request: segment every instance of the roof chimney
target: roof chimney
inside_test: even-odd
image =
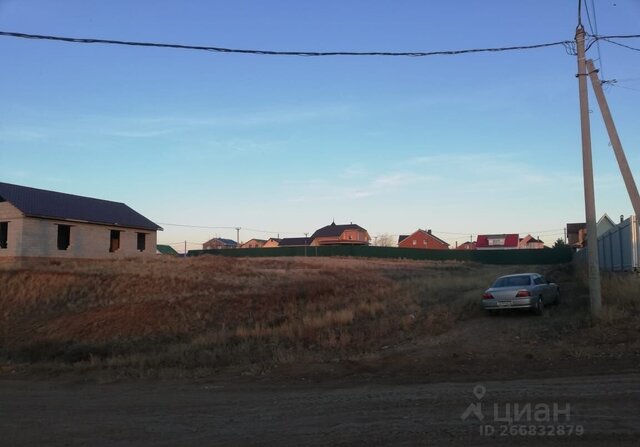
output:
[[[428,229],[427,232],[428,234],[432,234],[432,230],[430,229]]]
[[[624,220],[624,215],[621,214],[620,217],[620,222],[621,224]]]

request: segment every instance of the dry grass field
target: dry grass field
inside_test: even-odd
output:
[[[487,266],[450,262],[316,258],[241,259],[206,256],[194,259],[161,258],[150,260],[91,261],[47,261],[18,266],[0,264],[0,360],[3,370],[56,373],[109,371],[115,377],[208,376],[231,370],[253,375],[292,365],[398,361],[404,355],[442,355],[435,346],[467,346],[467,350],[483,351],[474,341],[506,329],[524,336],[539,332],[540,325],[558,333],[581,331],[580,338],[603,338],[632,322],[636,328],[640,309],[638,276],[604,276],[605,311],[602,320],[594,323],[588,319],[584,275],[569,266],[537,268],[533,266]],[[519,315],[493,318],[483,315],[479,305],[479,295],[496,276],[522,271],[542,271],[563,287],[563,303],[542,318]],[[638,348],[637,331],[621,335],[632,349]],[[577,345],[568,350],[577,354],[587,349]]]

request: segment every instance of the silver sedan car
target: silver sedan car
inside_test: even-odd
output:
[[[498,310],[507,309],[529,309],[538,315],[542,315],[545,305],[554,304],[558,304],[560,297],[560,290],[558,285],[554,283],[549,283],[542,275],[535,273],[523,273],[499,277],[482,295],[482,304],[484,309],[490,313]]]

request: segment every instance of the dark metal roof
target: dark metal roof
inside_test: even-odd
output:
[[[409,237],[409,235],[399,235],[398,239],[398,243],[400,243],[405,239]]]
[[[282,238],[280,241],[279,246],[302,246],[309,245],[311,238],[299,237],[295,237],[297,238]]]
[[[116,202],[39,189],[0,182],[0,201],[7,201],[17,208],[26,216],[76,221],[122,227],[152,230],[162,230],[162,228],[123,203]]]
[[[358,225],[354,224],[344,224],[336,225],[335,222],[331,224],[316,230],[310,238],[313,239],[319,237],[339,237],[346,230],[350,229],[354,229],[361,230],[366,232],[366,230]]]

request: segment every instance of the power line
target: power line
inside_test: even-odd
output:
[[[204,225],[182,224],[174,223],[158,222],[159,225],[181,227],[199,229],[220,229],[235,230],[239,227],[235,226],[231,227],[227,226],[208,226]],[[261,233],[270,234],[305,234],[302,232],[288,232],[268,230],[250,228],[244,227],[239,228],[246,231]]]
[[[627,46],[618,42],[613,41],[612,39],[627,39],[640,38],[640,34],[636,34],[632,35],[607,35],[603,36],[595,35],[588,35],[589,39],[589,43],[586,46],[585,51],[589,51],[592,46],[602,40],[631,49],[640,51],[633,47]]]
[[[598,40],[603,40],[612,44],[629,49],[635,51],[640,51],[640,48],[633,47],[619,42],[614,41],[609,38],[605,38],[603,37]]]
[[[159,225],[171,226],[184,227],[202,229],[235,229],[236,227],[213,226],[192,225],[186,224],[166,223],[162,222],[158,222]]]
[[[589,26],[590,29],[592,34],[596,34],[592,24],[591,17],[588,4],[588,1],[585,1],[584,4],[588,22]]]
[[[286,232],[267,230],[263,230],[243,227],[242,229],[248,231],[261,233],[270,234],[302,234],[304,233],[296,232]]]
[[[585,1],[585,8],[590,29],[592,35],[596,36],[598,35],[597,20],[596,10],[594,0],[591,0],[591,9],[593,13],[593,24],[591,19],[591,15],[587,1]],[[597,51],[600,74],[604,78],[603,64],[599,39],[595,41]]]
[[[609,85],[611,85],[615,87],[624,89],[633,91],[640,92],[640,89],[638,89],[630,87],[619,85],[617,83],[613,83]]]
[[[383,52],[379,51],[365,52],[343,51],[324,52],[312,51],[278,51],[272,50],[238,49],[220,47],[188,45],[168,43],[128,41],[105,39],[68,37],[47,35],[30,34],[14,32],[0,31],[0,36],[26,39],[45,40],[89,44],[101,44],[148,47],[204,51],[222,53],[228,53],[275,56],[297,56],[310,57],[333,56],[383,56],[406,57],[422,57],[442,55],[459,55],[463,54],[537,49],[563,45],[566,48],[572,45],[574,41],[560,41],[530,45],[454,50],[445,50],[425,52]]]
[[[597,40],[602,39],[602,40],[613,39],[627,39],[640,38],[640,34],[635,34],[631,35],[605,35],[599,36],[601,35],[595,35],[591,37],[593,37]]]
[[[634,77],[630,78],[617,78],[615,79],[616,83],[625,82],[633,82],[640,81],[640,77]]]

